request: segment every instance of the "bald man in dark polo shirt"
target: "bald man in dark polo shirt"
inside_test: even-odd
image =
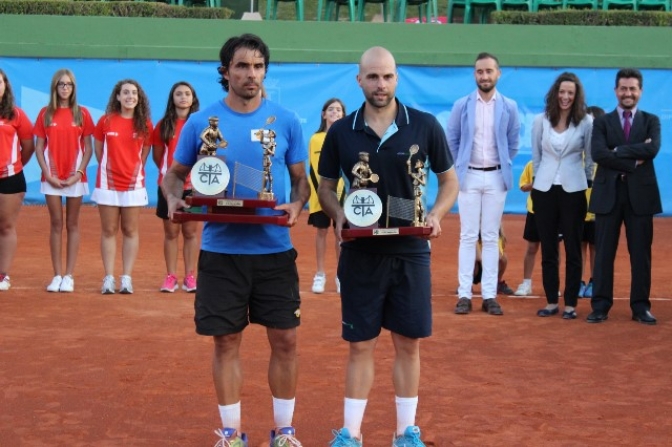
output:
[[[431,302],[430,247],[428,240],[414,236],[366,237],[343,242],[338,272],[341,281],[342,337],[351,344],[347,368],[343,427],[331,442],[332,447],[361,447],[361,425],[368,396],[374,381],[374,350],[382,328],[389,330],[395,347],[394,384],[396,399],[397,423],[393,446],[422,445],[419,428],[415,424],[420,372],[419,340],[431,335]],[[326,136],[318,167],[321,178],[318,194],[323,209],[336,223],[336,231],[340,235],[345,222],[344,212],[338,201],[335,188],[342,174],[351,185],[354,180],[352,168],[359,160],[359,152],[368,152],[370,169],[380,177],[375,186],[385,209],[388,196],[414,200],[413,178],[408,174],[407,159],[412,158],[413,167],[419,159],[437,175],[439,185],[434,207],[427,215],[427,226],[432,228],[429,240],[441,236],[441,220],[454,204],[458,190],[457,179],[443,129],[432,115],[405,106],[395,97],[398,75],[395,60],[389,51],[381,47],[372,47],[361,56],[357,80],[366,99],[361,108],[334,124]],[[419,151],[412,156],[410,147],[417,144]],[[401,222],[391,222],[390,226],[403,226]],[[385,441],[375,440],[374,445]]]

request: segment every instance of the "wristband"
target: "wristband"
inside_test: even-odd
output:
[[[77,172],[75,173],[80,173],[82,176],[82,178],[85,174],[83,170],[79,169],[75,171]]]

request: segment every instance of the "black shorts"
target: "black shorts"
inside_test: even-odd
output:
[[[308,224],[320,229],[324,229],[329,228],[330,224],[335,227],[335,222],[331,220],[331,218],[323,211],[317,211],[319,212],[310,213],[308,219]]]
[[[157,197],[156,216],[162,219],[167,220],[169,219],[168,212],[168,205],[160,186],[158,188]],[[182,197],[183,199],[190,195],[192,191],[190,190],[184,190]]]
[[[539,237],[534,213],[528,212],[526,218],[524,229],[523,237],[526,241],[531,242],[541,242]]]
[[[594,220],[590,221],[585,221],[583,229],[582,242],[586,242],[590,244],[595,244],[595,221]]]
[[[236,255],[222,254],[201,250],[198,265],[197,289],[195,299],[195,316],[196,332],[202,335],[215,336],[226,335],[240,332],[250,323],[256,323],[269,328],[288,329],[300,326],[300,307],[299,282],[296,262],[297,252],[293,249],[285,252],[262,255]]]
[[[23,170],[17,174],[4,178],[0,178],[0,194],[10,194],[25,193],[27,189],[25,178]]]
[[[342,324],[342,336],[346,341],[355,342],[370,340],[378,336],[383,328],[400,335],[416,339],[430,336],[432,331],[431,287],[430,257],[429,253],[406,255],[375,254],[343,248],[339,262],[338,275],[341,282]]]

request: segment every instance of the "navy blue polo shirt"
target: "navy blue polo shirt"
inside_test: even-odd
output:
[[[443,129],[433,115],[405,106],[395,98],[398,108],[397,117],[382,138],[369,128],[364,119],[364,108],[366,103],[358,110],[333,124],[327,133],[322,149],[318,166],[318,174],[322,177],[335,180],[343,176],[346,180],[346,192],[353,180],[352,168],[359,160],[359,152],[369,152],[369,165],[373,173],[378,174],[379,182],[374,186],[383,203],[383,213],[379,221],[379,227],[386,227],[387,197],[391,196],[413,200],[414,196],[413,183],[407,169],[407,163],[412,145],[419,145],[419,152],[411,157],[411,166],[414,167],[417,160],[423,160],[426,169],[438,173],[446,172],[452,167],[453,163]],[[345,247],[379,253],[418,253],[429,252],[429,245],[425,239],[410,236],[400,237],[385,237],[362,238],[344,243]],[[409,226],[412,222],[401,220],[391,219],[388,227]]]

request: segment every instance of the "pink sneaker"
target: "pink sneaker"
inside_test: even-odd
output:
[[[175,292],[178,288],[178,281],[177,277],[173,274],[168,274],[165,279],[163,284],[160,289],[161,292],[171,293]]]
[[[182,289],[186,291],[187,292],[192,293],[196,291],[196,280],[193,274],[188,274],[184,279],[182,287]]]

